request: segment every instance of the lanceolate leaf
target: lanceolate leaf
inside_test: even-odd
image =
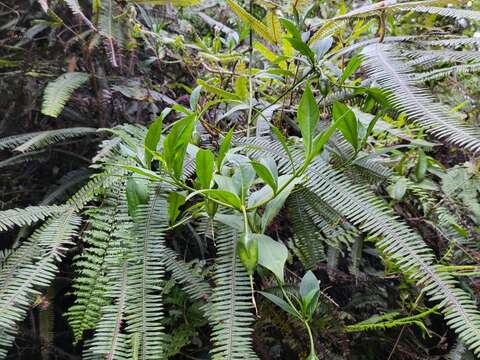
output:
[[[276,40],[272,33],[271,29],[264,24],[259,20],[249,13],[239,5],[233,0],[225,0],[226,2],[237,16],[243,21],[249,25],[253,31],[266,40],[272,43],[276,43]]]

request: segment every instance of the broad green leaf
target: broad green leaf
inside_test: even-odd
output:
[[[337,127],[342,133],[346,140],[352,145],[355,150],[358,150],[359,145],[358,140],[358,123],[355,115],[353,111],[347,106],[339,102],[334,102],[333,107],[333,118],[336,123],[338,120]],[[344,121],[340,121],[341,118]]]
[[[239,258],[242,263],[247,271],[248,275],[253,275],[258,263],[259,259],[259,243],[258,238],[253,236],[254,234],[246,233],[242,233],[237,243],[237,250]]]
[[[294,178],[273,200],[269,201],[265,207],[265,210],[262,216],[262,231],[265,231],[267,227],[270,223],[278,214],[283,207],[285,202],[295,187],[300,181],[300,178]],[[286,174],[279,177],[278,182],[280,188],[289,181],[293,175]]]
[[[153,154],[156,150],[161,137],[162,130],[163,126],[163,121],[166,116],[169,112],[170,108],[166,108],[155,120],[149,127],[147,133],[145,137],[144,145],[145,149],[145,164],[147,168],[151,168],[151,161],[153,157],[152,153]]]
[[[309,61],[312,65],[315,63],[315,55],[314,53],[306,43],[300,39],[294,38],[287,38],[287,39],[293,47],[303,55],[307,57]]]
[[[282,243],[274,240],[270,237],[266,235],[258,234],[252,234],[251,236],[256,238],[258,242],[258,263],[269,270],[283,283],[284,281],[284,268],[286,261],[288,257],[288,251],[285,245]]]
[[[241,232],[245,229],[244,224],[243,216],[240,215],[240,213],[234,214],[221,214],[219,213],[215,214],[215,220],[216,220]]]
[[[200,97],[202,88],[201,86],[197,86],[192,92],[190,95],[190,110],[194,112],[196,111]]]
[[[348,63],[343,72],[339,82],[340,85],[344,83],[360,66],[362,62],[362,58],[361,57],[357,55],[358,56],[353,57]]]
[[[241,184],[238,184],[233,181],[232,177],[221,175],[215,174],[214,176],[214,180],[217,185],[218,185],[218,189],[228,191],[234,193],[238,195],[240,192],[240,188]]]
[[[126,190],[126,195],[129,215],[133,217],[138,206],[144,204],[148,203],[149,199],[148,180],[140,178],[129,177],[127,181]]]
[[[255,171],[250,163],[246,163],[239,166],[236,170],[232,178],[234,183],[236,187],[240,189],[240,198],[244,201],[247,197],[249,190],[253,183],[255,179]]]
[[[163,144],[164,156],[167,167],[173,174],[176,178],[180,178],[183,173],[183,165],[186,152],[196,120],[196,116],[192,114],[174,123],[170,132],[166,137]]]
[[[217,169],[219,172],[223,164],[223,161],[230,147],[232,137],[233,135],[234,129],[233,126],[225,136],[220,146],[217,157]]]
[[[305,299],[309,293],[313,290],[318,292],[320,291],[319,282],[315,275],[314,275],[312,271],[308,271],[303,277],[301,281],[299,290],[301,298]]]
[[[301,319],[296,309],[295,309],[283,299],[273,294],[265,292],[259,291],[257,291],[261,294],[276,305],[291,315],[299,319]]]
[[[170,224],[174,224],[180,212],[179,208],[184,204],[185,204],[185,199],[186,199],[184,195],[176,191],[173,191],[169,193],[167,201],[168,201],[168,210],[169,222]]]
[[[205,149],[199,149],[196,155],[196,170],[197,178],[202,189],[209,189],[211,185],[211,181],[213,177],[214,173],[214,156],[211,150]]]
[[[235,194],[234,193],[223,190],[214,189],[210,189],[203,192],[207,195],[212,199],[216,200],[224,204],[226,204],[236,209],[240,209],[242,205],[241,202],[240,198]]]
[[[271,172],[269,168],[262,164],[257,162],[251,162],[252,166],[257,174],[265,183],[271,187],[274,193],[276,193],[277,189],[277,181],[274,176]]]
[[[310,87],[310,83],[307,82],[305,90],[300,101],[297,113],[297,118],[303,139],[305,151],[308,157],[312,152],[312,147],[313,135],[318,122],[320,117],[320,113],[317,104]]]

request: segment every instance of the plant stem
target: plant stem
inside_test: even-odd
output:
[[[307,320],[304,323],[307,330],[309,336],[310,346],[310,352],[311,354],[315,354],[315,349],[313,335],[310,327]]]

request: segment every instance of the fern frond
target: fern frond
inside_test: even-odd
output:
[[[269,28],[259,20],[257,19],[239,5],[233,0],[225,0],[234,13],[243,21],[250,26],[253,31],[266,40],[274,44],[276,41],[271,32]]]
[[[448,50],[428,50],[420,51],[409,51],[405,54],[408,58],[413,59],[408,62],[408,66],[415,66],[430,67],[437,64],[444,63],[453,63],[480,62],[480,51],[468,51],[464,50],[460,51]]]
[[[480,150],[480,132],[462,123],[458,116],[445,106],[435,102],[433,96],[428,94],[426,90],[417,86],[413,80],[411,68],[401,61],[405,58],[390,45],[378,44],[366,47],[362,53],[365,59],[364,64],[370,76],[378,82],[379,86],[389,92],[389,99],[397,109],[404,112],[434,135],[444,139],[458,146],[463,147],[471,151],[476,152]]]
[[[98,129],[85,127],[75,127],[71,128],[68,128],[36,132],[11,136],[0,139],[0,150],[14,149],[17,151],[23,152],[37,150],[52,144],[60,142],[67,139],[84,136],[90,134],[95,133]]]
[[[211,289],[210,287],[203,277],[193,270],[191,264],[185,262],[185,261],[178,259],[178,256],[174,250],[167,248],[165,248],[163,252],[163,260],[167,271],[171,272],[173,279],[182,285],[184,290],[190,295],[192,299],[199,299],[208,300],[211,294]]]
[[[133,231],[133,238],[129,255],[129,269],[126,311],[128,318],[126,329],[138,350],[138,359],[157,359],[161,356],[163,349],[163,327],[161,322],[163,317],[162,308],[161,288],[164,272],[164,265],[162,259],[164,248],[164,234],[168,226],[167,203],[164,189],[159,187],[152,190],[149,205],[141,205],[136,211],[134,217],[135,224]]]
[[[25,154],[19,154],[8,158],[2,161],[0,161],[0,168],[7,167],[32,161],[43,161],[48,158],[49,154],[46,151],[42,150],[40,151],[32,152]]]
[[[416,281],[423,289],[430,299],[439,303],[438,307],[444,315],[447,323],[467,346],[477,354],[480,354],[480,313],[471,297],[459,287],[457,281],[447,272],[438,271],[434,263],[435,257],[433,253],[424,242],[421,237],[394,216],[393,211],[366,188],[352,183],[340,173],[333,170],[329,164],[317,157],[306,172],[303,186],[317,196],[319,200],[329,205],[364,233],[382,238],[376,245],[387,255],[396,262],[403,272]],[[280,162],[281,170],[285,173],[291,171],[288,156],[278,156],[279,151],[271,151],[271,148],[280,148],[279,144],[272,143],[269,147],[261,147],[264,153],[269,153]],[[301,165],[302,159],[299,154],[295,160]]]
[[[108,247],[105,252],[103,259],[102,267],[105,272],[105,291],[103,295],[106,303],[101,304],[100,318],[96,324],[93,339],[85,343],[85,350],[83,356],[84,360],[98,360],[111,359],[130,360],[133,356],[132,351],[133,343],[125,330],[127,318],[126,311],[128,295],[128,279],[131,272],[128,253],[132,243],[132,236],[133,224],[129,215],[125,197],[121,197],[114,206],[116,215],[114,233],[109,235]],[[93,311],[98,312],[95,307]],[[124,185],[120,188],[124,189]]]
[[[33,234],[31,238],[27,240],[25,246],[21,245],[7,260],[8,264],[3,265],[0,275],[1,288],[0,293],[0,335],[0,358],[5,357],[17,330],[17,323],[23,320],[29,308],[39,294],[41,289],[47,287],[53,279],[57,271],[57,263],[61,258],[68,245],[72,243],[71,238],[76,235],[81,219],[71,209],[51,221]],[[16,251],[29,256],[19,259]],[[13,264],[11,260],[21,260]]]
[[[102,307],[102,316],[97,325],[93,339],[87,344],[83,358],[86,360],[99,360],[103,359],[114,360],[128,360],[132,359],[130,344],[127,334],[122,331],[126,318],[125,312],[128,287],[128,277],[129,271],[127,259],[123,259],[120,263],[109,272],[109,281],[107,286],[108,290],[106,296],[112,299],[112,302]]]
[[[307,214],[304,213],[301,203],[301,198],[298,191],[291,194],[287,201],[286,206],[287,207],[294,234],[291,245],[291,247],[306,269],[313,269],[321,262],[326,260],[325,250],[324,245],[326,241],[320,233],[316,226]]]
[[[100,34],[106,38],[106,42],[108,47],[108,53],[111,63],[113,67],[118,67],[114,42],[122,43],[123,37],[122,31],[119,25],[115,20],[114,8],[115,4],[114,4],[113,0],[105,0],[101,2],[98,22],[98,26]]]
[[[238,235],[235,230],[220,223],[216,239],[218,252],[215,272],[214,276],[215,284],[209,310],[209,317],[213,327],[212,335],[213,347],[211,351],[213,360],[258,359],[252,349],[252,342],[251,337],[252,331],[251,326],[253,322],[252,305],[250,299],[250,289],[248,276],[236,253],[236,246]]]
[[[92,23],[85,15],[82,10],[80,4],[79,6],[78,0],[64,0],[65,2],[72,12],[74,14],[80,17],[84,23],[88,26],[93,30],[96,30],[95,26]]]
[[[470,64],[458,65],[450,67],[433,70],[426,72],[415,74],[412,78],[417,82],[422,83],[433,80],[438,80],[446,77],[452,75],[468,75],[468,74],[480,72],[480,63],[474,63]]]
[[[412,11],[431,14],[435,14],[440,16],[453,18],[458,20],[463,19],[467,19],[476,21],[480,21],[480,11],[468,10],[451,8],[447,7],[441,8],[443,7],[418,6],[412,7],[413,8],[400,6],[397,9],[405,11]]]
[[[49,83],[45,89],[41,111],[44,115],[51,116],[56,118],[60,114],[69,98],[71,97],[72,93],[87,81],[90,77],[88,74],[79,72],[69,72],[59,76],[56,80]]]
[[[12,209],[0,211],[0,232],[6,230],[15,226],[19,226],[19,227],[31,225],[52,215],[56,214],[60,214],[68,209],[68,206],[60,206],[52,205],[50,206],[32,206],[21,209]]]
[[[88,329],[93,329],[100,318],[101,312],[101,307],[106,304],[105,291],[106,293],[107,274],[106,272],[108,264],[106,260],[108,249],[112,246],[113,238],[118,225],[119,209],[118,194],[111,194],[106,200],[106,204],[102,207],[86,211],[89,221],[90,228],[81,235],[86,246],[81,254],[75,261],[76,272],[78,275],[73,284],[74,292],[76,297],[75,302],[68,311],[67,318],[74,334],[75,341],[79,341],[82,337],[84,331]]]

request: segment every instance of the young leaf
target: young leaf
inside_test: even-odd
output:
[[[261,294],[276,305],[291,315],[299,319],[301,319],[296,309],[295,309],[289,304],[286,301],[275,295],[270,293],[259,291],[257,291]]]
[[[144,141],[145,155],[145,164],[147,168],[151,169],[151,161],[153,157],[152,153],[156,151],[159,140],[160,141],[162,130],[163,125],[163,121],[166,115],[165,109],[155,120],[149,127]]]
[[[127,181],[126,192],[128,211],[129,215],[133,217],[138,206],[143,204],[147,204],[149,199],[148,182],[146,179],[137,178],[129,177]]]
[[[185,204],[185,196],[177,191],[173,191],[169,193],[167,201],[168,201],[168,210],[169,222],[171,225],[175,223],[175,221],[180,213],[179,207]]]
[[[224,204],[226,204],[236,209],[240,209],[242,204],[241,203],[240,198],[235,194],[231,192],[223,190],[213,189],[211,189],[204,192],[207,195],[212,199],[216,200]]]
[[[285,263],[288,257],[288,251],[285,245],[282,243],[274,240],[270,237],[265,235],[259,234],[252,234],[251,236],[256,238],[258,241],[258,263],[269,270],[283,283],[284,281],[284,269]]]
[[[254,234],[247,233],[243,233],[240,237],[237,243],[237,250],[239,258],[242,263],[247,271],[248,275],[253,275],[258,263],[259,257],[258,238],[253,236]]]
[[[362,58],[361,57],[357,55],[351,59],[345,68],[340,79],[339,83],[340,85],[344,83],[346,79],[347,79],[358,69],[362,62]]]
[[[359,145],[358,140],[358,123],[355,115],[353,111],[345,105],[337,101],[333,103],[333,118],[336,123],[338,120],[337,127],[342,133],[347,141],[352,145],[355,150],[358,150]],[[344,121],[340,121],[341,118]]]
[[[426,155],[423,150],[420,149],[418,156],[418,157],[415,170],[415,175],[418,182],[420,182],[424,180],[425,176],[428,166],[428,160]]]
[[[313,65],[315,64],[315,55],[314,53],[307,44],[303,40],[295,38],[287,38],[287,39],[293,47],[303,55],[307,57],[310,63]]]
[[[196,155],[196,172],[199,183],[202,189],[209,189],[210,187],[214,172],[214,156],[211,150],[205,149],[199,149]]]
[[[264,165],[260,163],[251,161],[251,164],[257,174],[266,184],[272,188],[274,195],[276,192],[278,187],[277,180],[271,172],[269,168],[268,168]]]
[[[310,87],[310,83],[307,83],[305,90],[300,101],[297,113],[297,117],[299,124],[304,144],[305,152],[309,157],[312,152],[312,147],[313,135],[318,122],[320,117],[320,113],[317,104]]]
[[[281,26],[279,19],[275,13],[274,11],[268,11],[266,15],[265,20],[267,27],[269,28],[275,43],[277,44],[279,43],[281,39],[281,35],[282,31]]]
[[[180,178],[183,173],[183,165],[187,147],[189,143],[196,119],[195,115],[192,114],[174,123],[170,132],[166,137],[163,144],[164,156],[167,168],[173,172],[173,176]]]
[[[319,282],[317,278],[315,276],[312,271],[308,271],[303,277],[301,281],[299,290],[301,298],[303,299],[307,298],[307,297],[311,291],[318,292],[320,291]]]
[[[230,148],[230,145],[234,130],[233,126],[226,135],[223,140],[220,146],[217,157],[217,169],[219,172],[223,164],[223,161],[227,153]]]

